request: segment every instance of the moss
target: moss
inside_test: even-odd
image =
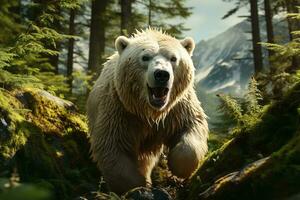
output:
[[[70,122],[76,129],[86,133],[88,132],[88,128],[87,124],[86,119],[85,117],[81,115],[77,115],[71,114],[70,116],[69,114],[68,120],[69,118]]]
[[[0,125],[0,129],[3,133],[0,137],[0,158],[2,157],[5,159],[13,157],[19,148],[26,144],[27,139],[28,135],[24,130],[23,123],[26,119],[21,115],[27,110],[24,110],[21,103],[7,91],[3,90],[0,90],[0,118],[1,120]]]
[[[217,133],[211,132],[209,134],[208,146],[209,152],[212,152],[220,148],[223,144],[229,140],[225,135],[215,134]]]
[[[241,170],[221,178],[218,180],[204,192],[199,197],[210,199],[228,199],[283,199],[298,193],[300,189],[298,182],[300,177],[300,160],[299,156],[300,150],[300,132],[298,132],[297,136],[293,138],[279,150],[275,152],[269,157],[262,159],[248,165]]]
[[[201,193],[208,189],[216,180],[229,174],[240,170],[248,164],[279,151],[282,147],[286,145],[296,137],[296,133],[300,126],[300,120],[298,110],[300,103],[300,82],[284,97],[282,101],[277,102],[266,108],[260,119],[258,119],[256,123],[239,131],[236,136],[232,140],[225,144],[219,149],[208,155],[208,156],[200,167],[200,168],[187,186],[182,192],[188,195],[189,199],[193,199]],[[253,179],[249,184],[261,185]],[[284,161],[280,160],[283,166],[287,165]],[[289,153],[292,147],[288,145]],[[249,186],[249,191],[252,187]]]
[[[0,121],[0,131],[5,131],[5,140],[0,139],[0,169],[11,171],[13,168],[17,168],[19,174],[22,182],[26,182],[43,185],[48,189],[52,190],[57,199],[69,199],[73,197],[92,190],[96,190],[98,185],[98,179],[100,175],[95,165],[89,158],[89,149],[87,127],[86,120],[84,116],[77,113],[76,109],[72,103],[58,98],[44,91],[31,88],[26,88],[13,91],[0,90],[0,119],[4,119],[7,126]],[[0,137],[4,137],[2,133]]]
[[[48,191],[44,189],[28,184],[23,184],[16,187],[8,189],[0,193],[0,199],[3,200],[14,200],[18,199],[27,200],[50,200],[51,198],[51,193]]]

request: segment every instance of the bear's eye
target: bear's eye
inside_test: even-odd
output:
[[[174,56],[172,56],[170,60],[172,61],[170,62],[176,62],[177,60],[178,59]]]
[[[146,61],[145,62],[150,60],[151,59],[150,56],[146,55],[145,55],[143,56],[142,57],[142,61]]]

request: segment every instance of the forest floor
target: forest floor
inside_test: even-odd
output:
[[[0,199],[100,199],[120,199],[120,197],[108,192],[104,182],[100,180],[101,175],[94,164],[90,161],[87,127],[85,117],[78,113],[74,104],[56,97],[45,91],[34,89],[10,90],[0,89]],[[161,161],[152,174],[154,187],[159,189],[148,189],[142,188],[129,192],[126,198],[139,199],[136,194],[147,194],[144,199],[271,199],[298,199],[300,192],[300,92],[300,84],[297,84],[283,99],[265,108],[261,115],[255,122],[245,126],[234,136],[218,149],[209,153],[196,173],[191,180],[181,181],[172,176],[167,169],[165,159]],[[210,141],[210,146],[216,142],[214,137]]]

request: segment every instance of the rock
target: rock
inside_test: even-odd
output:
[[[98,189],[98,183],[100,178],[100,174],[95,164],[90,161],[87,125],[85,117],[77,112],[73,103],[59,98],[45,91],[31,88],[24,88],[12,91],[0,89],[0,171],[0,175],[9,178],[14,168],[18,172],[21,182],[30,183],[50,191],[55,199],[69,199]]]
[[[142,187],[138,187],[126,193],[125,198],[125,199],[132,200],[172,200],[171,196],[163,189],[161,188],[155,188],[151,187],[151,188]]]
[[[216,198],[218,192],[222,190],[226,187],[232,187],[235,191],[237,186],[242,182],[252,173],[258,170],[258,168],[262,166],[268,162],[270,158],[271,157],[267,157],[262,159],[261,159],[252,163],[248,165],[240,171],[233,172],[222,177],[215,181],[213,185],[208,188],[207,190],[200,194],[199,193],[199,197],[202,199],[208,199],[212,197]],[[232,195],[235,195],[235,192],[233,191]]]

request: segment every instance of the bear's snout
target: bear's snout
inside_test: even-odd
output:
[[[162,84],[164,86],[166,85],[170,78],[170,75],[168,71],[164,70],[156,69],[158,70],[154,71],[154,78],[157,83],[158,81],[158,85]]]
[[[147,73],[147,82],[150,87],[165,87],[169,89],[171,89],[174,77],[173,75],[173,71],[171,63],[163,56],[159,55],[157,56],[155,56],[152,61],[149,65]]]

